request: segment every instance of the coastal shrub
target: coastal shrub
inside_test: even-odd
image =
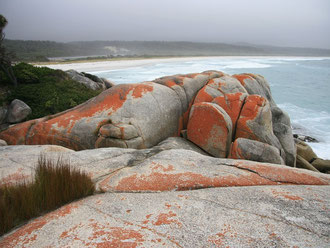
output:
[[[20,99],[32,108],[32,112],[28,117],[28,119],[33,119],[42,117],[60,112],[66,110],[84,102],[97,95],[102,91],[100,90],[93,90],[69,78],[65,72],[44,67],[37,67],[24,63],[20,63],[12,67],[17,78],[18,84],[16,88],[11,86],[10,80],[3,75],[5,77],[1,79],[1,88],[8,87],[10,88],[4,102],[10,103],[13,99]]]
[[[38,163],[35,169],[35,176],[33,182],[29,183],[25,182],[17,185],[6,185],[0,186],[0,235],[2,235],[23,222],[40,215],[47,211],[53,210],[65,204],[80,198],[93,194],[95,189],[94,185],[89,177],[84,173],[71,167],[69,163],[60,158],[56,162],[41,155],[38,160]]]

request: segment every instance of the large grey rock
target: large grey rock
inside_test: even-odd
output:
[[[71,77],[71,78],[79,83],[84,85],[89,88],[95,90],[106,89],[106,87],[103,81],[98,81],[100,80],[94,81],[87,77],[85,75],[74,70],[69,70],[65,72]]]
[[[295,162],[295,151],[289,117],[276,106],[270,94],[270,89],[266,80],[259,75],[245,74],[230,76],[218,71],[209,71],[201,73],[169,76],[160,78],[153,81],[134,84],[117,85],[84,103],[69,110],[50,116],[12,126],[0,133],[0,139],[6,140],[9,145],[32,144],[51,144],[64,146],[76,150],[90,149],[104,147],[135,148],[139,149],[150,148],[169,137],[182,135],[195,143],[207,152],[217,157],[227,157],[230,143],[237,138],[245,138],[265,143],[277,148],[287,165],[294,166]],[[208,110],[219,108],[216,119],[210,111],[201,111],[195,116],[197,105],[214,106]],[[188,124],[189,116],[195,118],[190,118],[193,122]],[[97,77],[97,83],[103,80]],[[208,135],[200,134],[201,130]],[[260,95],[247,95],[256,93]],[[88,77],[94,78],[93,74]]]
[[[237,159],[242,159],[255,161],[271,163],[278,164],[285,164],[280,154],[280,152],[278,148],[272,146],[265,143],[260,142],[253,140],[243,138],[239,138],[234,141],[234,142],[231,147],[231,149],[230,158]]]
[[[57,210],[31,221],[27,224],[0,238],[0,247],[172,247],[278,247],[310,247],[321,248],[329,246],[329,231],[330,219],[327,210],[330,204],[330,186],[303,186],[287,185],[285,186],[270,186],[215,188],[181,192],[147,193],[108,193],[92,196],[65,206]]]
[[[165,139],[172,136],[179,136],[182,129],[186,129],[190,109],[196,94],[209,80],[219,75],[219,73],[213,72],[207,73],[181,75],[159,79],[154,82],[145,82],[137,84],[133,84],[117,85],[109,89],[104,91],[96,97],[72,109],[44,118],[30,121],[10,128],[5,131],[0,133],[0,138],[5,140],[10,144],[52,144],[64,146],[75,150],[79,150],[105,147],[150,148]],[[119,126],[126,127],[119,130],[124,133],[121,138],[106,135],[107,132],[102,132],[111,125],[114,126]],[[125,136],[126,128],[129,128],[131,133],[137,133],[139,137],[131,138]],[[175,79],[177,83],[173,81]]]
[[[191,188],[192,189],[215,187],[258,185],[276,185],[284,183],[301,184],[326,185],[330,183],[330,175],[322,174],[275,164],[269,164],[243,160],[222,159],[201,155],[188,142],[179,149],[175,149],[175,143],[185,143],[180,141],[170,139],[150,149],[141,149],[103,148],[76,152],[63,147],[50,145],[36,146],[0,146],[0,183],[17,183],[32,179],[34,167],[41,153],[56,161],[60,156],[65,160],[69,160],[72,166],[86,172],[96,184],[105,190],[116,191],[159,191]]]
[[[240,138],[245,138],[259,141],[268,144],[277,148],[281,150],[282,147],[277,137],[274,135],[272,123],[272,115],[270,107],[268,100],[258,95],[249,95],[246,99],[244,104],[239,118],[237,122],[236,133],[235,139]]]
[[[20,100],[16,99],[12,101],[9,106],[7,116],[7,122],[12,123],[17,123],[23,121],[28,115],[32,113],[32,111],[30,107],[27,104]]]
[[[271,94],[270,87],[268,83],[263,76],[262,76],[258,74],[244,73],[237,75],[233,75],[233,77],[236,77],[241,83],[250,95],[259,95],[267,99],[271,106],[271,107],[276,106]]]
[[[286,165],[290,166],[295,167],[296,163],[296,147],[293,139],[293,135],[291,126],[290,119],[287,113],[286,113],[279,108],[277,107],[272,107],[271,110],[272,113],[273,131],[275,135],[278,139],[285,153],[285,161]]]
[[[210,80],[207,85],[204,86],[198,93],[195,98],[194,103],[205,102],[211,102],[214,98],[222,96],[223,97],[227,94],[240,93],[247,94],[247,92],[237,79],[228,75],[224,75],[220,77]]]
[[[0,146],[7,146],[7,142],[3,140],[0,139]]]

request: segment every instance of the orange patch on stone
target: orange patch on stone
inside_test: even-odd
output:
[[[41,218],[35,220],[24,226],[20,228],[16,231],[8,236],[4,238],[0,241],[0,247],[13,248],[22,246],[22,242],[26,245],[31,246],[30,242],[34,241],[36,239],[36,235],[30,236],[34,231],[41,229],[44,225],[46,225],[48,221],[43,218]]]
[[[188,139],[203,149],[211,154],[216,157],[226,157],[229,149],[228,139],[231,138],[231,130],[228,130],[228,123],[227,123],[224,115],[217,109],[215,104],[213,105],[209,103],[198,103],[193,106],[192,112],[190,115],[189,121],[187,129],[187,133]]]
[[[176,191],[189,190],[202,188],[219,187],[242,186],[269,185],[273,185],[278,183],[263,178],[253,173],[249,173],[248,175],[236,176],[231,175],[223,176],[222,175],[211,177],[196,173],[191,172],[179,173],[173,173],[169,174],[157,172],[152,172],[147,174],[134,174],[121,179],[116,186],[104,184],[101,186],[105,190],[113,190],[127,192],[159,191],[165,191],[178,190]]]
[[[162,225],[168,225],[173,223],[174,224],[178,225],[180,228],[182,225],[182,223],[177,220],[171,218],[177,216],[174,212],[170,211],[168,212],[170,213],[162,213],[158,215],[157,220],[152,222],[152,224],[157,226]]]
[[[122,247],[126,248],[131,247],[136,247],[142,245],[144,241],[143,235],[137,231],[132,229],[127,229],[119,227],[111,227],[103,225],[96,223],[92,223],[88,226],[92,227],[93,233],[88,239],[92,242],[86,243],[86,246],[101,247],[99,248],[106,247]]]
[[[295,195],[291,195],[291,193],[290,192],[278,191],[274,189],[272,189],[272,194],[276,197],[283,197],[290,200],[295,200],[295,201],[299,200],[303,200],[303,198]]]
[[[241,112],[239,117],[237,121],[236,133],[235,138],[245,138],[254,140],[261,141],[254,133],[250,128],[248,125],[248,121],[253,121],[258,115],[261,108],[266,104],[267,100],[264,98],[258,95],[250,95],[248,96],[247,96]]]
[[[133,90],[133,94],[131,95],[135,98],[140,98],[145,94],[149,92],[153,91],[153,87],[150,83],[149,85],[147,84],[138,84],[138,86],[137,84]]]
[[[38,119],[36,120],[32,120],[17,124],[1,132],[0,133],[0,139],[4,140],[6,141],[8,145],[24,145],[25,143],[25,139],[26,135],[30,129],[36,122],[42,119]]]
[[[224,228],[222,228],[221,232],[215,234],[208,237],[208,242],[209,242],[217,246],[218,247],[223,247],[225,240],[225,235],[226,237],[228,233],[232,233],[229,236],[232,238],[237,238],[238,234],[232,230],[231,226],[229,225],[224,224]]]
[[[154,166],[152,166],[152,171],[154,172],[159,171],[166,172],[173,171],[175,170],[173,165],[168,165],[167,167],[161,164],[152,162],[153,165],[156,165]]]
[[[209,86],[205,85],[197,94],[194,100],[194,104],[204,102],[212,102],[212,100],[214,99],[211,95],[210,96],[206,90],[206,88]]]
[[[244,80],[247,79],[252,79],[251,76],[244,74],[236,74],[231,76],[233,77],[239,80],[239,81],[244,88],[245,84]]]
[[[27,182],[29,178],[30,179],[31,179],[31,175],[27,175],[22,173],[23,168],[18,168],[16,172],[8,175],[6,177],[2,178],[0,182],[0,186],[7,185],[13,185],[19,183]]]
[[[227,114],[228,114],[232,121],[233,127],[233,129],[235,129],[237,120],[238,120],[242,107],[244,103],[244,97],[242,100],[242,95],[244,94],[240,92],[236,92],[238,93],[226,94],[223,96],[218,97],[214,98],[212,102],[217,104],[224,109]]]
[[[309,174],[308,172],[304,172],[300,169],[298,169],[287,167],[277,166],[279,167],[271,166],[264,164],[254,164],[246,163],[243,161],[235,161],[235,166],[238,168],[250,169],[256,172],[261,176],[270,180],[282,183],[290,184],[309,185],[330,185],[330,180],[323,178],[321,173],[319,177]]]

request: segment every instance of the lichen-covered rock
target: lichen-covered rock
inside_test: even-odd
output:
[[[232,138],[232,123],[230,118],[226,112],[218,105],[213,103],[204,102],[194,104],[191,110],[187,130],[187,135],[188,139],[197,145],[210,154],[214,156],[223,158],[227,156]]]
[[[330,186],[306,186],[286,185],[278,186],[236,187],[203,189],[191,191],[152,193],[108,193],[96,195],[69,204],[59,209],[31,221],[25,225],[0,238],[0,246],[8,248],[17,247],[245,247],[250,248],[273,247],[329,247],[329,216],[327,210],[330,203]]]
[[[285,164],[280,154],[280,153],[279,149],[268,144],[253,140],[242,138],[237,138],[233,143],[231,147],[229,158],[238,159],[242,159],[255,161],[271,163],[278,164]]]
[[[10,144],[55,144],[78,150],[112,146],[132,148],[148,148],[171,136],[179,136],[182,129],[186,127],[191,105],[196,94],[210,79],[220,75],[216,72],[206,72],[208,73],[181,75],[159,79],[154,82],[146,82],[138,84],[117,85],[103,92],[96,97],[74,108],[55,115],[14,126],[0,133],[0,137]],[[111,127],[111,135],[107,130]]]
[[[271,107],[276,106],[271,94],[270,87],[268,83],[265,79],[265,78],[257,74],[245,73],[243,74],[233,75],[233,77],[239,80],[242,85],[247,91],[250,95],[259,95],[267,99]]]
[[[247,96],[239,118],[237,122],[235,139],[240,138],[245,138],[259,141],[273,146],[279,149],[282,149],[282,146],[273,132],[272,121],[272,116],[270,106],[266,99],[258,95],[250,95]]]
[[[215,187],[266,185],[290,184],[313,185],[330,185],[330,175],[323,174],[276,164],[263,163],[251,161],[216,158],[204,155],[189,142],[184,141],[180,138],[170,138],[149,149],[106,148],[92,149],[77,152],[60,146],[46,145],[31,146],[27,145],[21,146],[0,146],[0,184],[13,184],[31,180],[33,175],[33,169],[41,153],[55,161],[61,156],[64,160],[69,160],[72,167],[87,173],[99,189],[107,191],[117,191],[134,192],[182,190]]]
[[[207,102],[212,102],[213,99],[220,96],[223,96],[229,93],[247,93],[247,92],[237,79],[228,75],[224,75],[219,78],[215,78],[209,81],[198,93],[195,98],[194,103]]]
[[[17,123],[22,121],[27,118],[28,115],[31,114],[32,110],[31,109],[27,104],[20,100],[16,99],[10,103],[8,110],[7,117],[6,121],[10,123]]]
[[[247,94],[245,93],[238,92],[236,93],[230,93],[223,95],[225,96],[220,96],[213,99],[212,103],[215,103],[224,109],[231,119],[232,122],[233,130],[236,130],[236,124],[241,112],[244,103],[247,96]]]
[[[253,74],[243,74],[231,76],[218,71],[207,71],[202,73],[170,76],[159,78],[151,82],[145,82],[138,84],[117,85],[103,92],[98,96],[78,106],[58,114],[15,125],[0,133],[0,138],[6,141],[9,145],[22,144],[52,144],[59,145],[76,150],[90,149],[104,147],[136,148],[140,149],[152,147],[169,137],[182,136],[190,140],[210,154],[217,157],[228,157],[229,146],[236,138],[245,138],[265,143],[277,148],[286,164],[290,166],[295,166],[295,145],[293,141],[291,125],[288,115],[278,108],[272,98],[269,85],[262,76]],[[98,78],[98,82],[103,80]]]

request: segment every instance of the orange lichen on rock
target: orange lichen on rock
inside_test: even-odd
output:
[[[233,125],[233,129],[235,129],[236,125],[236,123],[240,115],[242,107],[243,106],[246,94],[239,92],[235,93],[225,94],[226,95],[222,96],[214,98],[212,102],[217,104],[224,109],[231,119]]]
[[[274,189],[272,189],[272,194],[276,197],[281,197],[291,200],[295,200],[295,201],[299,200],[303,200],[303,198],[295,195],[290,194],[290,192],[279,191]]]
[[[226,237],[227,234],[230,233],[231,233],[230,236],[232,238],[236,237],[239,235],[237,233],[233,231],[232,227],[229,225],[224,224],[224,228],[222,228],[221,232],[215,234],[208,237],[208,242],[209,242],[217,246],[218,247],[223,247]]]
[[[91,236],[87,237],[90,242],[86,242],[86,246],[100,247],[136,247],[141,244],[145,241],[143,235],[139,232],[135,230],[118,227],[113,227],[109,225],[102,225],[96,222],[89,224],[93,232]]]
[[[23,168],[18,168],[17,171],[2,178],[0,182],[0,186],[7,185],[12,185],[23,182],[27,182],[29,180],[27,179],[32,179],[31,174],[25,174],[22,172]]]
[[[17,124],[10,128],[1,132],[0,133],[0,139],[6,140],[7,144],[10,145],[21,145],[25,144],[27,133],[28,135],[29,131],[33,125],[34,125],[39,121],[43,119],[36,119],[38,120],[33,120]]]
[[[234,142],[231,144],[230,151],[228,157],[228,158],[235,159],[244,159],[244,156],[238,144],[238,142]]]
[[[250,76],[246,74],[236,74],[231,76],[233,77],[239,80],[239,81],[242,85],[244,88],[245,84],[244,80],[247,79],[252,79],[251,76]]]
[[[202,102],[213,102],[211,101],[215,98],[209,94],[206,89],[207,89],[208,85],[205,85],[198,93],[195,98],[194,100],[194,104]]]
[[[266,99],[258,95],[250,95],[246,97],[240,116],[237,121],[236,132],[235,139],[240,137],[254,140],[261,141],[260,140],[254,133],[248,125],[249,121],[252,121],[256,119],[262,107],[264,107],[267,101]]]
[[[180,228],[182,225],[182,223],[177,220],[172,218],[177,216],[174,212],[170,211],[167,213],[161,213],[157,216],[157,220],[152,222],[152,224],[157,226],[162,225],[169,225],[173,223],[174,224],[178,225]]]
[[[188,139],[209,153],[216,157],[226,157],[228,152],[232,136],[232,129],[231,122],[228,116],[224,111],[222,112],[216,104],[208,103],[198,103],[193,105],[193,108],[191,112],[187,129],[187,133]]]
[[[288,167],[270,165],[268,164],[248,163],[241,161],[235,161],[236,167],[241,168],[248,169],[254,171],[264,178],[266,178],[275,182],[291,184],[312,185],[330,185],[329,179],[317,174],[314,176],[312,172],[306,171],[306,172],[300,169]]]
[[[249,173],[244,175],[224,175],[208,176],[198,173],[188,172],[172,173],[150,172],[146,174],[134,174],[124,177],[115,185],[110,185],[111,181],[108,177],[104,182],[100,184],[100,188],[106,191],[109,190],[113,190],[123,192],[139,192],[154,191],[189,190],[202,188],[219,187],[242,186],[269,185],[277,184],[277,183],[259,176],[253,173]]]
[[[150,84],[139,84],[134,87],[132,96],[135,98],[139,98],[141,97],[148,92],[154,91],[153,90],[153,86]]]

